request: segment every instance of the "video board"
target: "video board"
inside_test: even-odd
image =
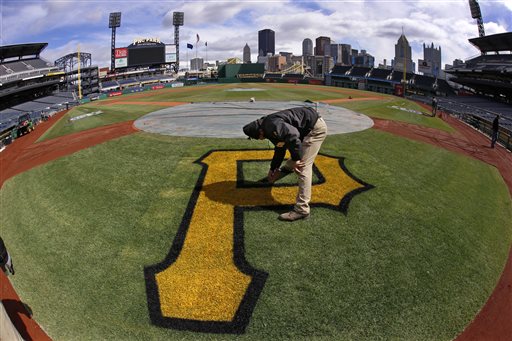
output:
[[[138,45],[134,46],[130,45],[128,48],[128,67],[142,66],[146,65],[165,64],[165,44],[146,44],[144,45]]]

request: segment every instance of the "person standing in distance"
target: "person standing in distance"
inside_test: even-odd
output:
[[[437,113],[438,103],[438,101],[436,97],[433,97],[432,100],[432,106],[431,104],[432,110],[432,117],[435,117]]]
[[[279,220],[292,221],[308,218],[310,214],[310,208],[312,180],[312,168],[314,161],[327,134],[327,127],[325,121],[313,107],[295,107],[270,114],[243,126],[244,133],[250,138],[262,140],[266,138],[274,144],[274,152],[267,178],[270,183],[274,182],[285,174],[295,171],[298,176],[298,184],[299,188],[294,207],[292,211],[280,215]],[[280,168],[287,150],[290,152],[291,158]]]
[[[499,124],[499,120],[500,116],[498,115],[497,114],[492,123],[492,127],[491,144],[491,148],[494,148],[494,146],[498,138]]]

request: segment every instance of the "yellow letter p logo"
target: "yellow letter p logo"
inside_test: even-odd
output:
[[[264,208],[289,207],[294,204],[297,188],[293,186],[264,186],[246,182],[243,175],[243,162],[271,160],[273,152],[269,150],[212,151],[197,161],[203,168],[170,251],[161,263],[145,268],[146,287],[151,321],[158,326],[176,329],[218,333],[243,333],[249,321],[268,274],[254,268],[246,262],[244,255],[243,213],[245,209],[260,207]],[[319,154],[315,161],[315,172],[320,181],[312,187],[313,206],[325,206],[346,212],[351,196],[373,187],[351,176],[343,165],[343,160]]]

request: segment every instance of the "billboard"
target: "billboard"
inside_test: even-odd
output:
[[[423,60],[419,59],[418,62],[418,72],[420,72],[424,74],[432,74],[432,62],[430,61]]]
[[[168,63],[174,63],[177,61],[176,52],[176,45],[174,44],[166,44],[165,49],[165,62]]]
[[[115,51],[115,65],[114,63],[115,68],[119,68],[126,67],[128,66],[127,56],[128,58],[128,49],[126,48],[116,48]]]
[[[129,66],[128,65],[127,58],[116,58],[115,61],[115,68],[120,68]]]
[[[128,49],[126,48],[116,48],[115,51],[115,58],[127,58],[128,54]]]
[[[108,73],[109,69],[108,67],[104,67],[99,69],[99,76],[100,78],[105,77]]]
[[[394,87],[394,95],[396,96],[403,97],[404,95],[404,88],[403,84],[395,84]]]

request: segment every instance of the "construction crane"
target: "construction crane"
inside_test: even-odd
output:
[[[469,0],[469,4],[471,13],[473,19],[477,19],[478,30],[479,32],[479,37],[484,37],[485,35],[484,26],[480,8],[478,1],[479,0]]]

